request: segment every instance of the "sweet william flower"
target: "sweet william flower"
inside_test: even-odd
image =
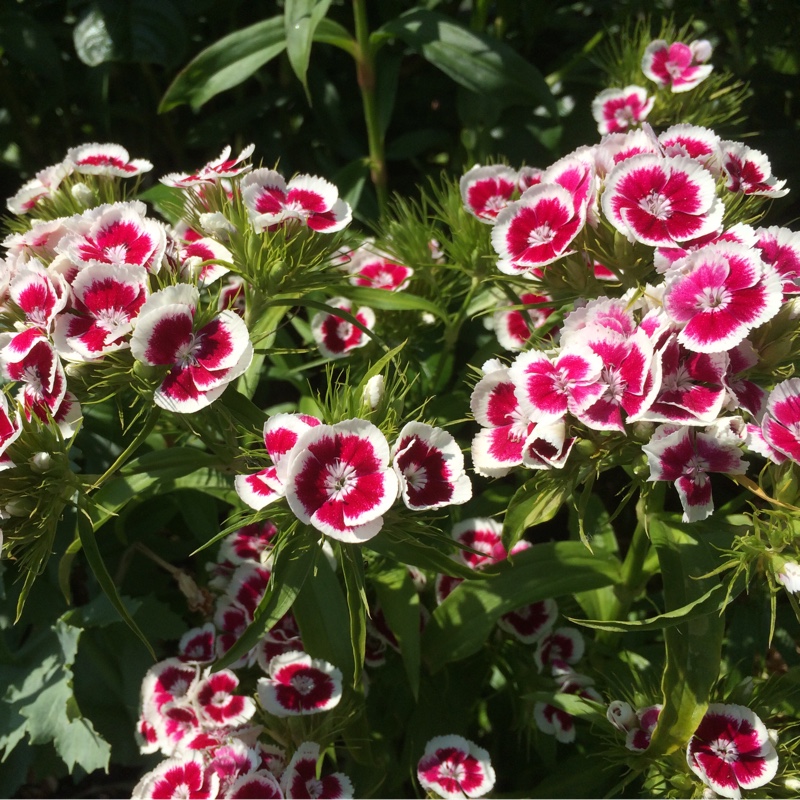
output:
[[[284,796],[288,800],[295,800],[301,798],[328,798],[332,800],[354,797],[352,782],[344,773],[331,773],[317,777],[318,773],[317,766],[320,754],[320,746],[314,742],[303,742],[298,748],[281,776],[280,783]]]
[[[383,526],[383,514],[392,506],[398,495],[398,479],[390,464],[390,448],[383,433],[372,423],[361,419],[349,419],[333,425],[319,425],[302,433],[295,446],[295,452],[288,467],[286,482],[286,496],[290,508],[301,522],[312,525],[327,535],[344,542],[359,543],[376,536]]]
[[[65,163],[71,167],[73,171],[82,174],[92,174],[110,177],[132,177],[137,176],[152,169],[152,163],[144,159],[135,159],[131,160],[127,150],[120,145],[112,143],[87,143],[68,150],[66,156]]]
[[[472,798],[482,797],[492,789],[495,783],[495,775],[488,752],[471,741],[457,735],[436,736],[427,743],[424,753],[417,766],[417,777],[422,788],[448,800],[465,797]]]
[[[767,445],[795,462],[800,464],[800,378],[791,378],[776,385],[767,399],[766,410],[762,420],[761,431]]]
[[[233,312],[225,309],[199,329],[195,329],[194,314],[199,298],[198,289],[185,284],[177,284],[156,292],[142,306],[130,344],[134,358],[149,366],[164,366],[170,368],[154,395],[154,401],[159,407],[180,413],[192,413],[206,407],[222,394],[229,383],[244,372],[252,361],[253,349],[245,323]]]
[[[664,40],[658,39],[647,45],[642,60],[642,70],[646,76],[660,86],[668,87],[673,93],[690,91],[711,74],[713,66],[700,63],[710,58],[710,44],[704,39],[690,45],[680,42],[669,44]]]
[[[502,165],[476,165],[460,178],[460,189],[462,200],[467,211],[481,221],[490,224],[494,223],[498,215],[511,201],[517,190],[519,177],[512,168]]]
[[[711,704],[687,746],[687,762],[689,767],[703,782],[720,796],[728,798],[741,798],[741,790],[753,790],[764,786],[776,776],[778,765],[778,755],[762,720],[749,708],[734,704]]]
[[[603,134],[626,131],[635,124],[644,120],[652,109],[655,97],[648,97],[646,89],[635,85],[630,85],[622,89],[610,88],[601,91],[592,102],[592,113],[595,120],[598,124],[598,133]]]
[[[726,188],[733,192],[740,192],[747,195],[761,195],[774,198],[784,197],[789,191],[784,180],[779,180],[772,175],[770,162],[767,156],[762,152],[738,142],[724,141],[721,143],[722,155],[722,166],[726,179]]]
[[[195,800],[212,800],[218,796],[219,779],[216,773],[206,771],[203,757],[198,753],[192,753],[184,758],[172,758],[163,762],[153,770],[145,774],[133,790],[132,800],[156,800],[183,797]]]
[[[254,144],[249,144],[234,158],[230,157],[231,150],[230,146],[226,146],[222,151],[219,157],[209,162],[194,173],[171,173],[160,178],[161,182],[168,186],[182,188],[198,187],[217,183],[223,178],[229,178],[245,173],[251,169],[252,165],[243,163],[253,152],[255,148]]]
[[[679,156],[667,158],[645,152],[622,161],[609,173],[601,200],[604,214],[615,228],[632,240],[658,247],[696,238],[716,231],[721,225],[724,207],[717,197],[714,178],[703,166],[690,158]]]
[[[269,713],[281,717],[315,714],[332,709],[340,702],[342,694],[342,672],[333,665],[321,659],[313,659],[307,654],[297,651],[290,651],[273,657],[269,664],[269,678],[258,679],[258,697],[262,707]]]
[[[322,355],[328,358],[339,358],[345,356],[354,349],[365,346],[369,341],[369,336],[361,329],[348,320],[333,313],[320,312],[314,315],[311,321],[311,329],[312,335]],[[343,297],[335,297],[328,300],[328,305],[351,314],[364,328],[371,330],[375,324],[375,315],[371,308],[361,307],[353,311],[351,302]]]
[[[800,593],[800,564],[794,561],[786,561],[777,574],[777,578],[787,591],[794,594]]]

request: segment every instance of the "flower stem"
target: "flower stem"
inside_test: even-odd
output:
[[[376,93],[376,78],[374,53],[370,38],[366,9],[366,0],[353,0],[353,6],[356,41],[357,45],[355,54],[358,84],[360,89],[368,140],[370,175],[376,191],[380,215],[385,213],[388,201],[387,177],[384,146],[384,139],[378,113]]]

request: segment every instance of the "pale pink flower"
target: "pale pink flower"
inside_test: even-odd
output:
[[[674,93],[689,91],[710,75],[713,69],[711,65],[702,64],[710,55],[710,46],[705,39],[690,45],[680,42],[669,44],[664,40],[658,39],[647,45],[642,60],[642,68],[644,75],[661,86],[667,87]]]

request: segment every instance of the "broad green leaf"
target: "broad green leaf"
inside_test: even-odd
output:
[[[447,319],[447,313],[436,304],[424,298],[405,292],[394,292],[368,287],[348,287],[342,291],[347,297],[357,303],[362,303],[374,308],[385,310],[404,310],[428,312],[441,319]]]
[[[725,618],[716,611],[665,629],[666,663],[662,679],[662,710],[648,750],[648,757],[656,757],[674,752],[685,745],[704,716],[718,674]],[[676,516],[652,516],[649,526],[650,537],[657,551],[662,574],[667,613],[690,604],[720,582],[718,576],[704,577],[719,564],[719,553],[713,546],[730,545],[730,535],[725,530],[720,534],[719,524],[714,521],[688,524],[678,522]]]
[[[515,493],[508,506],[503,525],[503,544],[508,552],[521,539],[528,528],[551,520],[570,497],[572,493],[572,485],[566,481],[553,482],[549,473],[541,472],[524,483]]]
[[[419,694],[420,672],[420,608],[419,597],[406,567],[400,566],[389,569],[381,568],[372,573],[371,582],[375,589],[380,607],[388,625],[397,640],[412,691],[416,700]]]
[[[426,9],[414,9],[390,21],[372,35],[376,44],[388,35],[399,38],[457,83],[478,94],[490,94],[507,105],[546,106],[555,119],[558,114],[553,96],[540,71],[509,46],[499,40],[472,31],[448,17]]]
[[[338,23],[330,19],[322,18],[319,22],[314,32],[313,37],[314,41],[325,44],[330,44],[349,53],[353,58],[356,55],[357,45],[355,40],[348,30]]]
[[[168,88],[159,105],[159,113],[163,113],[179,105],[186,103],[196,110],[216,95],[238,85],[251,76],[260,68],[285,50],[286,44],[284,20],[282,16],[276,16],[229,34],[203,50],[185,67],[181,70]]]
[[[254,612],[254,619],[229,651],[214,663],[213,671],[224,669],[244,655],[262,639],[266,631],[278,622],[291,607],[298,595],[316,558],[317,542],[318,534],[306,527],[300,527],[289,534],[288,540],[282,544],[275,554],[275,559],[267,591]]]
[[[118,593],[115,583],[108,570],[103,559],[95,537],[92,521],[88,515],[79,508],[77,518],[77,532],[88,563],[101,587],[123,620],[139,638],[146,647],[155,661],[156,657],[155,652],[144,634],[129,613]]]
[[[424,659],[434,671],[449,662],[462,659],[479,650],[490,634],[498,618],[504,614],[525,605],[545,599],[615,584],[621,577],[618,559],[607,556],[600,558],[594,556],[579,542],[564,541],[536,545],[484,571],[485,579],[462,582],[434,612],[424,632],[422,642]]]
[[[311,48],[316,28],[327,13],[331,0],[286,0],[284,8],[284,19],[287,55],[292,69],[308,95],[307,73],[310,57]]]
[[[347,684],[352,685],[354,672],[353,651],[350,645],[350,631],[348,609],[344,594],[336,575],[326,559],[320,557],[308,576],[292,607],[293,612],[300,628],[304,649],[315,658],[323,658],[340,669]]]

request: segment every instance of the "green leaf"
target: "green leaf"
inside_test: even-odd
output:
[[[597,588],[619,582],[620,566],[617,559],[607,556],[600,558],[591,555],[581,543],[565,541],[535,545],[496,565],[482,571],[484,580],[466,581],[460,584],[433,613],[422,637],[423,657],[434,672],[448,662],[462,659],[479,650],[488,637],[499,617],[522,606],[549,598]]]
[[[77,532],[88,563],[101,587],[123,620],[139,638],[146,647],[155,661],[156,657],[155,653],[147,638],[133,619],[118,594],[115,583],[108,571],[95,538],[92,521],[89,516],[79,508],[77,518]]]
[[[345,593],[348,610],[350,634],[350,641],[353,653],[354,669],[353,682],[357,686],[361,680],[366,648],[366,617],[368,610],[368,604],[365,591],[363,558],[359,545],[340,544],[341,565],[345,586]]]
[[[284,20],[282,16],[277,16],[234,32],[224,37],[202,51],[185,67],[181,70],[168,88],[161,100],[158,111],[163,113],[179,105],[186,103],[196,110],[216,95],[242,83],[260,68],[285,50],[286,42]]]
[[[571,482],[560,481],[554,482],[549,473],[541,472],[525,482],[516,492],[510,502],[504,519],[502,540],[507,552],[521,539],[528,528],[551,520],[571,496],[573,488]]]
[[[306,579],[292,607],[293,612],[300,628],[304,647],[309,654],[316,658],[322,658],[340,668],[346,684],[352,684],[354,673],[353,650],[350,644],[350,631],[348,609],[344,594],[335,573],[326,558],[319,558],[312,573]]]
[[[498,40],[472,31],[448,17],[426,9],[414,9],[390,21],[373,34],[373,39],[378,42],[388,34],[399,38],[457,83],[478,94],[489,94],[508,105],[546,106],[555,119],[558,115],[553,95],[540,72],[509,46]]]
[[[227,667],[243,656],[263,638],[265,632],[277,623],[290,608],[299,594],[313,564],[316,556],[318,533],[304,526],[289,533],[288,540],[276,549],[274,563],[268,588],[254,613],[254,619],[229,651],[214,663],[213,672]]]
[[[378,600],[388,625],[397,640],[412,691],[416,700],[419,693],[421,659],[420,648],[420,608],[419,597],[407,569],[403,566],[388,569],[384,568],[376,570],[371,576]]]
[[[342,291],[347,297],[357,303],[362,303],[374,308],[385,310],[404,310],[428,312],[441,319],[446,319],[447,315],[445,311],[434,303],[421,297],[405,292],[395,292],[369,287],[347,287]]]
[[[666,663],[662,679],[662,710],[648,750],[648,758],[669,754],[684,746],[704,716],[720,666],[724,619],[719,613],[713,612],[665,629]],[[667,613],[691,604],[720,582],[716,576],[702,577],[719,565],[719,553],[713,547],[730,546],[731,536],[716,520],[687,524],[679,523],[676,516],[652,516],[649,525],[649,533],[657,552],[663,578],[664,594]]]
[[[347,52],[355,58],[357,47],[356,41],[347,29],[335,21],[323,17],[319,22],[313,35],[314,41],[335,46]]]
[[[385,529],[364,546],[398,564],[405,564],[469,580],[479,580],[480,576],[473,569],[451,557],[460,548],[449,538],[441,544],[448,546],[448,552],[421,541],[408,538],[401,538]]]
[[[292,69],[308,95],[307,73],[310,57],[311,48],[316,28],[327,13],[331,0],[286,0],[284,10],[284,19],[287,55]]]

